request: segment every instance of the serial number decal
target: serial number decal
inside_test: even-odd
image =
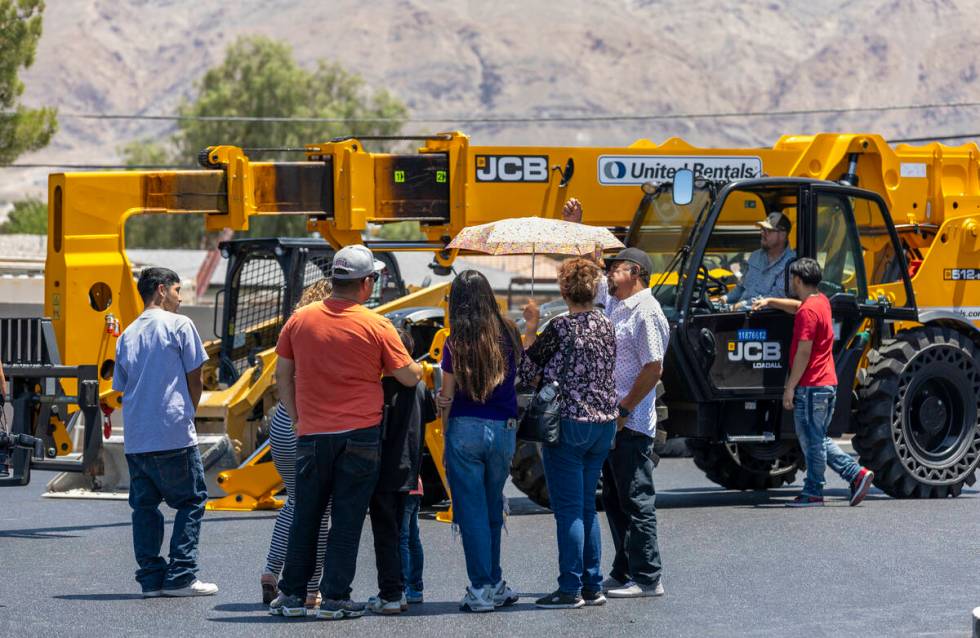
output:
[[[943,270],[943,279],[949,281],[980,281],[980,269],[974,268],[952,268]]]

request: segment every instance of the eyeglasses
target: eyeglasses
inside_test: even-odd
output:
[[[378,272],[373,272],[366,277],[370,278],[373,282],[377,282],[380,278],[382,273]]]

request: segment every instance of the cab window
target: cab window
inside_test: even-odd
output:
[[[831,193],[817,193],[816,227],[816,258],[823,271],[823,279],[818,288],[829,297],[842,292],[861,298],[865,297],[867,288],[861,270],[857,267],[858,261],[861,257],[861,249],[854,226],[849,223],[851,202],[851,198]]]

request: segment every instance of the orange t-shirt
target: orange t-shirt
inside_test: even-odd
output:
[[[299,418],[297,429],[299,435],[327,433],[378,426],[382,418],[383,393],[380,376],[413,363],[392,323],[386,318],[355,302],[337,299],[328,299],[322,303],[312,304],[296,311],[285,324],[279,337],[276,349],[277,355],[295,361],[296,401]]]

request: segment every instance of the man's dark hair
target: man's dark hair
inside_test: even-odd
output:
[[[345,293],[350,293],[359,289],[366,277],[351,279],[342,279],[334,277],[331,277],[331,284],[334,291]]]
[[[822,271],[817,261],[811,258],[800,258],[792,263],[789,268],[789,272],[791,276],[799,277],[803,283],[809,286],[817,286],[822,280]]]
[[[413,338],[411,334],[408,330],[401,328],[396,328],[402,343],[410,355],[413,353],[415,347],[415,343]]]
[[[159,267],[148,267],[141,271],[137,284],[138,291],[144,303],[151,299],[161,284],[168,288],[174,284],[180,284],[180,279],[177,273],[170,269]]]

